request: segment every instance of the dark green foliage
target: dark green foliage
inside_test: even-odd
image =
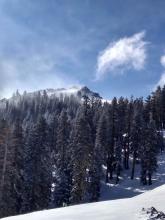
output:
[[[145,102],[142,98],[138,99],[113,98],[111,103],[103,103],[98,95],[94,97],[85,95],[85,91],[90,91],[86,87],[77,97],[73,95],[69,96],[60,95],[59,97],[53,96],[49,97],[45,91],[39,92],[32,97],[25,92],[22,96],[17,92],[14,96],[12,101],[1,102],[2,106],[0,109],[0,217],[50,208],[58,207],[86,202],[99,201],[101,190],[101,181],[120,184],[120,177],[125,169],[130,169],[130,176],[133,180],[137,162],[141,166],[141,172],[140,176],[142,184],[152,184],[152,176],[157,167],[157,155],[164,150],[164,140],[162,135],[162,131],[165,127],[165,87],[159,88],[149,96]]]
[[[145,126],[143,132],[143,137],[142,141],[143,143],[141,146],[140,154],[141,162],[141,182],[145,185],[148,183],[150,186],[152,183],[152,176],[153,172],[155,172],[157,167],[157,163],[158,145],[157,138],[156,127],[154,122],[151,118],[151,121],[146,125]]]
[[[132,125],[130,131],[130,139],[131,143],[130,146],[130,150],[132,154],[133,159],[132,164],[131,175],[131,179],[134,179],[135,166],[137,162],[139,159],[139,154],[141,146],[143,146],[143,135],[145,131],[144,123],[145,123],[143,115],[143,103],[141,99],[136,99],[134,105],[135,105],[134,109]]]
[[[62,111],[59,118],[57,133],[57,140],[56,145],[57,151],[55,155],[55,162],[54,166],[55,170],[54,169],[55,175],[54,182],[51,184],[55,184],[55,188],[52,188],[54,196],[53,201],[55,206],[59,207],[70,204],[69,203],[71,188],[71,171],[70,166],[69,147],[69,141],[70,127],[66,111]]]
[[[25,154],[25,166],[24,170],[25,174],[25,183],[27,195],[26,197],[27,201],[25,201],[26,209],[29,211],[36,210],[40,210],[45,208],[48,207],[50,198],[51,188],[51,156],[50,145],[48,144],[47,137],[47,124],[44,118],[40,117],[37,123],[32,130],[30,134],[30,136],[26,145]]]
[[[98,201],[99,197],[100,197],[101,185],[101,179],[103,175],[102,172],[102,164],[104,163],[104,159],[106,154],[106,132],[105,123],[105,119],[104,115],[102,115],[99,120],[97,129],[96,136],[95,145],[92,153],[90,169],[90,175],[89,192],[89,200],[92,201]]]
[[[83,108],[79,110],[76,120],[74,128],[73,145],[72,143],[73,149],[72,157],[73,169],[72,171],[73,175],[73,184],[72,188],[71,197],[72,203],[79,203],[85,201],[86,197],[86,194],[88,190],[88,173],[90,165],[91,157],[91,153],[93,150],[90,125],[89,124],[87,119],[88,119],[86,114],[87,110]]]

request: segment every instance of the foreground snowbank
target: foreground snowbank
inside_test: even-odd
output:
[[[148,219],[142,212],[142,208],[149,208],[153,206],[158,210],[165,212],[165,184],[155,189],[142,194],[132,198],[127,199],[123,199],[110,201],[94,203],[79,205],[51,210],[47,210],[38,212],[30,213],[30,214],[4,218],[4,220],[85,220],[129,220],[144,219]]]

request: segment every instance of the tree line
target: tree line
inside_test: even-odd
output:
[[[147,185],[152,185],[152,176],[157,168],[157,155],[164,150],[164,145],[162,131],[165,127],[165,87],[159,88],[145,100],[142,98],[118,98],[114,97],[110,104],[107,102],[103,103],[100,98],[94,97],[83,96],[83,100],[79,97],[71,95],[72,96],[49,97],[45,90],[43,94],[38,93],[33,96],[29,96],[26,92],[22,95],[17,92],[12,99],[5,101],[1,99],[0,108],[0,217],[25,213],[39,210],[89,202],[98,201],[100,197],[101,187],[101,181],[107,183],[112,181],[120,185],[120,178],[124,170],[130,170],[130,178],[134,179],[136,169],[138,163],[140,166],[140,184]]]

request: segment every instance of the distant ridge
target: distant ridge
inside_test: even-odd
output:
[[[17,104],[24,96],[31,98],[35,97],[39,95],[43,96],[45,95],[49,97],[50,99],[53,98],[58,97],[56,98],[65,97],[73,96],[77,97],[77,100],[81,100],[84,96],[86,96],[90,98],[94,98],[102,100],[104,102],[105,102],[99,94],[100,93],[94,92],[91,90],[86,86],[81,86],[83,87],[77,86],[73,86],[69,88],[55,88],[57,89],[52,88],[48,88],[31,92],[26,92],[26,91],[22,94],[20,94],[18,90],[13,94],[11,98],[4,98],[0,100],[0,105],[1,109],[4,105],[5,108],[6,103],[9,102],[15,104]]]

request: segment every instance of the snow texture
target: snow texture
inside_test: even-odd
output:
[[[116,185],[112,183],[107,185],[103,184],[101,202],[78,205],[62,208],[41,211],[23,215],[5,218],[3,220],[61,220],[125,220],[148,220],[153,219],[151,215],[148,211],[153,207],[158,210],[158,214],[165,211],[165,159],[164,161],[165,154],[161,154],[158,159],[159,167],[153,178],[153,186],[145,186],[140,185],[138,177],[139,167],[137,166],[134,180],[130,180],[130,170],[124,173],[120,180],[120,184]],[[161,218],[155,218],[158,219],[164,219],[163,217]],[[108,199],[110,201],[104,201]]]
[[[164,157],[165,159],[165,153],[161,154],[160,154],[158,158],[158,168],[156,173],[154,173],[153,178],[153,184],[150,186],[144,186],[140,184],[140,178],[139,180],[140,174],[140,166],[138,165],[136,165],[135,172],[135,176],[134,180],[131,180],[130,177],[131,170],[124,170],[124,172],[122,172],[122,176],[121,176],[119,184],[115,184],[115,178],[114,180],[114,184],[112,180],[112,182],[108,184],[104,184],[106,183],[102,182],[102,189],[100,201],[111,200],[126,198],[130,198],[150,190],[154,189],[154,188],[162,185],[165,184],[165,162]],[[131,167],[131,162],[130,164],[130,169]]]
[[[100,202],[87,204],[79,205],[68,207],[41,211],[19,216],[4,218],[4,220],[37,220],[35,219],[42,220],[98,220],[139,220],[139,219],[143,220],[147,220],[148,216],[143,214],[142,211],[151,207],[155,207],[155,209],[160,211],[165,212],[165,184],[155,189],[129,199],[122,199],[110,201]]]

